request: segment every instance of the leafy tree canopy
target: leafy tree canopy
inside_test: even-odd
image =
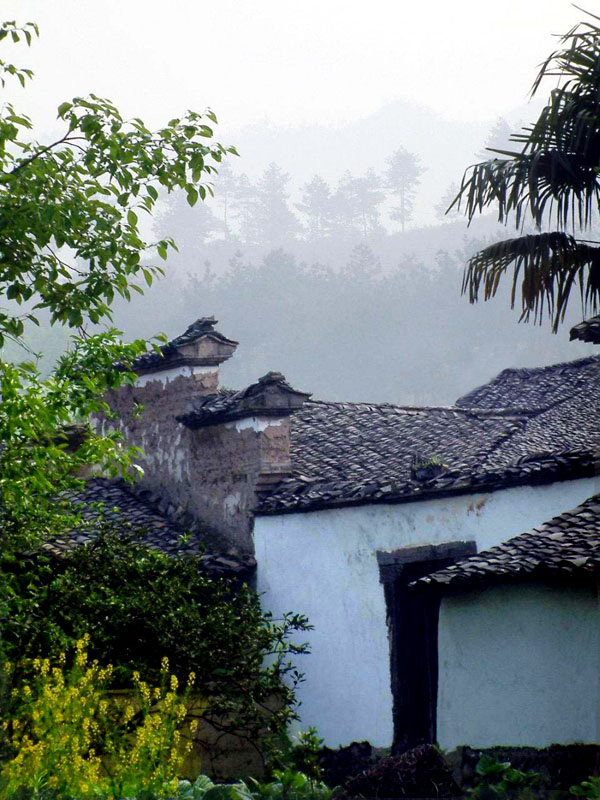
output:
[[[65,130],[57,140],[46,144],[34,138],[32,121],[9,104],[0,109],[0,292],[5,301],[0,312],[0,346],[8,336],[19,341],[30,324],[38,324],[39,311],[71,332],[70,349],[60,358],[50,378],[43,380],[33,362],[14,364],[0,359],[1,402],[0,407],[0,618],[2,626],[2,655],[17,662],[12,680],[19,681],[27,672],[26,658],[56,655],[85,632],[91,635],[91,656],[114,663],[121,686],[130,683],[136,670],[150,677],[163,655],[170,655],[174,671],[183,678],[193,669],[207,702],[206,716],[215,728],[255,737],[265,729],[280,733],[292,713],[293,687],[300,678],[287,657],[305,649],[287,640],[292,632],[308,627],[305,618],[289,615],[279,624],[261,611],[258,597],[248,589],[202,577],[197,559],[160,555],[119,531],[102,534],[101,507],[91,524],[96,535],[91,545],[75,549],[68,559],[52,563],[38,541],[84,526],[73,491],[82,485],[81,470],[94,463],[111,472],[129,476],[136,450],[122,447],[117,433],[103,435],[87,426],[89,415],[98,410],[109,411],[102,398],[106,391],[134,379],[130,362],[147,348],[144,340],[125,345],[114,328],[91,335],[86,326],[111,321],[111,303],[149,285],[162,270],[141,258],[155,253],[164,260],[176,243],[167,236],[151,243],[142,239],[139,214],[152,214],[161,192],[182,191],[191,207],[212,192],[210,180],[225,154],[236,152],[212,141],[215,115],[189,111],[153,132],[139,119],[125,120],[111,102],[93,95],[60,104],[57,115]],[[0,42],[32,42],[37,26],[0,23]],[[0,82],[16,78],[24,87],[32,73],[0,60]]]
[[[213,141],[214,114],[189,111],[153,132],[139,119],[125,120],[111,101],[91,95],[63,103],[57,108],[62,134],[49,144],[36,139],[32,121],[9,103],[0,108],[0,295],[5,299],[0,308],[0,347],[8,337],[20,341],[28,325],[39,324],[38,310],[48,312],[52,324],[59,324],[76,333],[71,347],[48,380],[42,380],[33,362],[13,364],[0,360],[0,377],[3,401],[0,407],[0,490],[2,494],[2,546],[35,539],[68,525],[64,504],[55,499],[77,484],[77,472],[84,463],[97,463],[106,469],[127,473],[133,452],[121,447],[115,436],[104,437],[90,429],[83,447],[70,448],[64,425],[84,420],[101,406],[103,392],[133,378],[125,367],[147,346],[142,340],[124,346],[118,331],[108,330],[91,336],[86,326],[111,321],[111,304],[117,295],[129,300],[131,290],[142,292],[163,269],[147,265],[141,257],[155,254],[163,261],[175,243],[168,237],[148,242],[141,236],[140,214],[152,215],[160,193],[182,190],[191,206],[212,190],[209,182],[225,154],[235,151]],[[36,24],[0,23],[0,41],[3,47],[24,41],[29,46],[38,32]],[[33,73],[0,59],[0,84],[15,79],[25,88]]]
[[[572,292],[578,290],[585,313],[597,311],[600,294],[600,249],[597,242],[584,239],[581,232],[593,226],[600,208],[600,30],[595,22],[587,21],[579,24],[561,38],[561,47],[550,55],[541,68],[531,90],[534,96],[547,76],[559,79],[537,121],[511,138],[522,149],[497,151],[500,157],[474,165],[466,171],[454,204],[464,210],[469,221],[492,205],[497,208],[499,222],[514,224],[520,235],[486,247],[470,259],[464,276],[463,289],[474,303],[482,294],[485,300],[495,295],[503,275],[512,269],[511,304],[515,304],[520,293],[523,320],[541,321],[545,312],[551,318],[554,333],[562,321]],[[533,234],[525,231],[526,222],[533,223]],[[555,230],[541,231],[549,223]]]

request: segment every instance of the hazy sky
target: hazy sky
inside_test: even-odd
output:
[[[1,0],[3,18],[38,21],[42,38],[30,51],[3,45],[3,55],[36,70],[35,87],[27,92],[29,110],[48,125],[58,103],[77,94],[92,92],[112,98],[127,115],[138,115],[155,124],[189,107],[200,110],[210,104],[227,131],[267,119],[278,125],[321,122],[333,124],[367,116],[385,103],[398,99],[420,102],[451,118],[492,119],[525,101],[537,66],[556,44],[551,34],[563,33],[584,15],[564,0],[369,0],[210,0]]]

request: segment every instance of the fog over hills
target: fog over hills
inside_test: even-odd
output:
[[[365,118],[334,128],[319,125],[281,128],[266,124],[244,128],[223,140],[236,143],[242,158],[231,157],[215,181],[216,197],[190,208],[182,195],[170,195],[149,234],[155,236],[174,235],[179,247],[166,264],[166,277],[130,303],[116,303],[115,321],[128,337],[148,337],[160,331],[177,336],[198,316],[215,315],[224,334],[241,341],[237,354],[223,368],[223,384],[240,389],[270,370],[281,370],[294,385],[323,399],[411,404],[447,404],[506,367],[542,365],[594,353],[593,346],[568,341],[568,327],[582,319],[575,297],[561,332],[552,336],[547,320],[542,327],[517,323],[519,312],[509,310],[508,281],[494,301],[471,306],[461,294],[462,273],[468,257],[480,247],[514,232],[497,224],[492,213],[475,219],[469,228],[461,216],[440,217],[440,202],[452,182],[459,183],[465,167],[478,158],[495,130],[507,128],[508,122],[477,123],[449,121],[429,109],[398,101]],[[388,185],[385,160],[402,147],[425,168],[414,186],[414,205],[402,231],[400,222],[389,217],[399,197]],[[44,352],[42,364],[46,369],[64,345],[65,336],[56,328],[34,331],[29,345]],[[306,205],[305,185],[320,174],[321,204]],[[17,355],[9,346],[5,354]]]

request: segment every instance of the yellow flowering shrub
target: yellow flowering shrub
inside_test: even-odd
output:
[[[162,659],[160,687],[151,687],[134,674],[134,691],[129,694],[107,692],[112,672],[112,665],[103,667],[96,661],[89,661],[87,652],[89,636],[77,641],[73,667],[67,671],[65,654],[53,665],[49,659],[36,659],[33,664],[34,677],[31,682],[17,687],[13,692],[13,714],[2,724],[12,746],[13,756],[0,770],[0,782],[4,798],[23,790],[53,789],[57,796],[82,800],[101,797],[112,800],[135,795],[142,790],[163,797],[175,793],[182,763],[192,747],[194,723],[187,723],[187,703],[194,679],[193,673],[181,693],[177,678],[169,673],[168,659]]]

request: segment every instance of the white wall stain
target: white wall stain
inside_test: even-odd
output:
[[[235,492],[230,494],[225,498],[224,503],[225,512],[231,516],[238,515],[241,501],[241,492]]]

